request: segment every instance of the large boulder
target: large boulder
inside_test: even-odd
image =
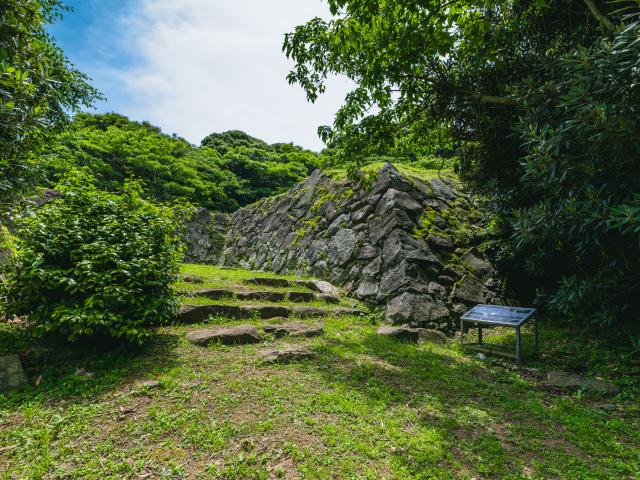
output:
[[[5,391],[19,387],[27,383],[28,381],[19,358],[18,355],[5,355],[0,357],[0,391]]]
[[[598,394],[611,396],[619,393],[620,389],[617,385],[598,379],[591,377],[559,371],[552,371],[547,374],[546,385],[562,389],[573,390],[583,390]]]
[[[343,265],[351,259],[355,250],[357,238],[353,230],[344,228],[341,228],[335,235],[329,244],[328,251],[329,257],[336,265],[341,266]]]
[[[394,298],[387,304],[386,321],[394,325],[398,325],[410,323],[420,326],[424,326],[432,324],[437,327],[448,321],[450,317],[449,311],[444,303],[431,297],[430,295],[406,292]]]

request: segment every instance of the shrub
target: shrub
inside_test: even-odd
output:
[[[57,187],[60,197],[35,210],[26,212],[15,219],[18,239],[16,251],[5,270],[5,284],[0,287],[0,293],[4,298],[6,315],[27,315],[38,331],[62,334],[73,340],[83,336],[101,334],[140,343],[149,333],[147,327],[169,321],[179,308],[179,298],[170,285],[176,280],[183,249],[180,240],[179,218],[186,218],[184,208],[153,204],[140,197],[141,187],[138,182],[128,181],[120,194],[97,190],[92,176],[76,171],[67,175]]]

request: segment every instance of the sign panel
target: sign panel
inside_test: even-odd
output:
[[[464,314],[461,319],[465,321],[469,321],[494,325],[501,325],[515,327],[522,325],[537,311],[533,308],[515,307],[495,305],[489,305],[481,304],[476,306]]]

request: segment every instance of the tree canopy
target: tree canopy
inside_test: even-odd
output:
[[[326,79],[335,74],[349,76],[355,83],[331,125],[318,129],[344,162],[362,162],[370,152],[422,152],[445,146],[457,155],[461,176],[484,195],[493,214],[494,241],[488,244],[510,285],[523,298],[535,294],[539,303],[562,314],[600,325],[638,325],[640,282],[638,277],[640,217],[639,94],[640,22],[638,1],[606,2],[602,1],[434,0],[328,0],[332,16],[330,20],[315,18],[285,36],[283,50],[295,63],[287,79],[302,86],[311,102],[324,92]]]
[[[40,152],[50,134],[60,130],[69,121],[69,114],[81,108],[90,106],[100,95],[88,82],[88,78],[71,64],[46,30],[46,25],[60,16],[63,10],[62,3],[57,0],[3,0],[0,6],[0,201],[14,195],[35,180],[34,169]]]
[[[200,147],[195,147],[184,139],[162,133],[160,129],[146,122],[134,122],[119,114],[82,114],[77,115],[67,130],[59,134],[51,144],[46,161],[50,181],[54,183],[62,174],[78,167],[88,169],[97,179],[97,185],[101,188],[113,191],[120,189],[128,178],[134,177],[142,181],[146,195],[161,201],[183,198],[197,205],[220,211],[231,211],[266,196],[284,191],[303,179],[320,164],[318,154],[291,144],[269,144],[239,131],[212,134],[205,138]]]

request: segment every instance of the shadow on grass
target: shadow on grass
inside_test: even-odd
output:
[[[72,343],[53,339],[36,339],[27,328],[1,328],[0,333],[0,349],[6,353],[19,353],[30,384],[12,391],[0,393],[0,406],[12,408],[31,402],[56,402],[71,398],[90,401],[96,397],[127,384],[154,375],[171,368],[177,364],[176,348],[180,338],[176,335],[164,332],[155,332],[140,346],[104,338],[94,338]]]
[[[313,365],[326,379],[328,383],[338,384],[387,409],[407,407],[418,417],[407,421],[416,432],[429,431],[442,441],[440,463],[452,466],[466,465],[467,469],[491,478],[498,478],[520,469],[534,458],[544,463],[546,444],[553,438],[553,454],[578,462],[584,459],[571,459],[579,449],[565,437],[566,428],[562,412],[545,405],[543,394],[517,375],[503,371],[496,371],[467,357],[460,357],[434,347],[419,348],[415,345],[402,343],[373,334],[357,340],[334,339],[317,348],[321,360]],[[428,454],[421,463],[421,449],[429,446],[409,443],[408,449],[393,454],[393,460],[404,471],[423,474],[434,468],[434,458]],[[594,426],[600,422],[594,417]]]

